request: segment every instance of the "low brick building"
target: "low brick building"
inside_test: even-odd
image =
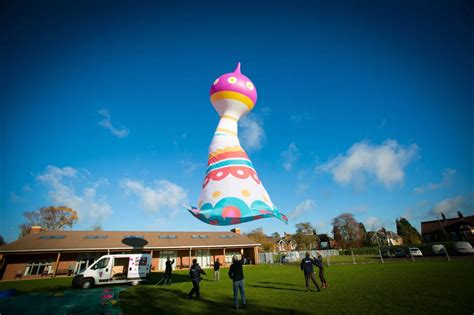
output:
[[[152,271],[164,270],[164,263],[167,257],[175,260],[174,269],[188,268],[192,259],[196,258],[202,267],[209,267],[217,257],[223,264],[229,264],[233,255],[242,253],[250,263],[258,263],[258,244],[247,237],[240,234],[238,229],[234,232],[157,232],[103,231],[40,231],[33,229],[31,234],[0,248],[0,279],[7,280],[63,275],[72,275],[89,266],[100,257],[105,254],[138,253],[150,253],[152,257]]]

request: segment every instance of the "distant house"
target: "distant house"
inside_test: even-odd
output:
[[[370,238],[372,243],[376,245],[383,246],[394,246],[403,245],[403,240],[399,235],[394,232],[390,231],[387,231],[383,228],[375,232]]]
[[[4,246],[0,249],[0,279],[5,280],[32,278],[40,278],[46,276],[69,275],[75,274],[94,263],[101,256],[107,254],[136,253],[149,253],[152,257],[152,271],[164,270],[166,258],[176,259],[174,268],[188,268],[192,259],[197,259],[201,266],[208,268],[215,259],[219,258],[222,264],[230,264],[233,255],[242,254],[250,259],[253,263],[258,263],[258,248],[260,244],[241,234],[237,228],[232,232],[165,232],[129,231],[43,231],[38,227],[25,237]]]
[[[287,252],[296,250],[297,246],[297,242],[294,240],[290,234],[285,233],[283,237],[268,237],[268,240],[274,244],[275,244],[274,249],[279,252]]]
[[[458,211],[458,217],[447,219],[443,213],[441,213],[441,218],[436,220],[421,222],[421,231],[423,239],[427,242],[452,241],[474,241],[474,215],[464,217],[462,212]]]

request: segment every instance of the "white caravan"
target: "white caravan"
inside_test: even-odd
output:
[[[151,264],[151,254],[113,254],[103,256],[96,261],[96,262],[74,277],[72,283],[72,287],[80,287],[86,289],[94,286],[95,285],[110,284],[131,283],[135,285],[144,280],[150,272]]]

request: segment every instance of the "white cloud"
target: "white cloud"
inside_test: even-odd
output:
[[[114,127],[111,120],[111,115],[110,113],[107,109],[103,108],[99,110],[98,109],[98,114],[104,117],[103,118],[99,123],[98,121],[98,125],[104,128],[109,130],[112,134],[119,138],[123,138],[129,135],[129,129],[123,126],[121,126],[118,128]]]
[[[129,179],[125,179],[120,183],[127,193],[132,193],[138,197],[142,208],[149,211],[158,212],[163,209],[179,210],[187,201],[187,192],[182,187],[164,179],[154,181],[152,186],[146,186],[143,181],[138,181]]]
[[[351,182],[362,183],[367,175],[374,176],[377,180],[387,187],[403,182],[405,174],[405,168],[408,163],[417,157],[419,150],[418,146],[415,144],[405,147],[398,144],[396,140],[385,140],[381,145],[374,145],[366,141],[362,141],[353,145],[346,153],[339,156],[316,168],[317,171],[324,171],[332,173],[334,181],[344,184]]]
[[[428,191],[432,191],[445,187],[449,187],[452,183],[452,181],[456,173],[456,169],[445,169],[443,172],[441,182],[437,183],[429,183],[425,185],[418,187],[417,187],[413,190],[417,193],[422,193]]]
[[[459,195],[455,197],[445,199],[437,203],[431,210],[431,214],[438,216],[443,213],[448,217],[457,217],[457,211],[460,211],[466,215],[466,214],[474,212],[474,194],[472,193],[468,195]]]
[[[72,167],[65,167],[61,168],[51,165],[47,167],[45,172],[35,178],[49,187],[48,195],[51,201],[55,204],[64,205],[72,208],[78,212],[80,222],[95,223],[99,223],[104,220],[112,214],[112,207],[107,203],[103,197],[96,197],[97,188],[101,185],[108,182],[105,178],[94,183],[85,183],[83,178],[88,177],[88,172],[84,171],[80,172]],[[77,186],[83,186],[82,194],[76,192]]]
[[[240,134],[240,138],[243,142],[243,146],[248,150],[257,150],[261,148],[266,137],[265,131],[262,126],[263,122],[259,119],[257,115],[253,114],[248,114],[250,115],[245,116],[240,120],[239,125],[241,129]]]
[[[295,207],[289,214],[289,218],[293,219],[297,218],[306,213],[316,209],[316,203],[314,200],[310,199],[306,199]]]

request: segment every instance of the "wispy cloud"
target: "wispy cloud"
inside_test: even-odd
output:
[[[376,180],[380,182],[387,187],[403,182],[405,174],[405,166],[418,156],[419,148],[416,144],[405,147],[397,143],[397,141],[388,139],[380,145],[374,145],[366,141],[356,143],[344,154],[340,154],[339,156],[316,168],[317,171],[323,171],[331,173],[335,181],[342,184],[346,184],[351,182],[362,183],[367,175],[374,176]]]
[[[240,134],[240,138],[246,150],[257,150],[262,148],[266,136],[265,132],[263,128],[263,122],[261,118],[255,114],[249,114],[240,119],[239,125],[241,129]]]
[[[98,122],[98,125],[104,128],[109,130],[112,134],[119,138],[123,138],[129,135],[129,129],[123,126],[121,126],[118,128],[114,127],[112,123],[110,111],[102,107],[102,109],[98,110],[98,114],[102,116],[104,118],[102,120]]]
[[[448,217],[457,217],[457,211],[461,211],[465,214],[472,213],[474,212],[474,193],[466,195],[459,195],[451,198],[447,198],[437,203],[431,210],[431,214],[437,216],[443,213]]]
[[[188,160],[182,160],[178,162],[182,167],[183,171],[186,175],[190,175],[190,174],[194,173],[194,171],[201,167],[205,168],[203,163],[198,163]]]
[[[289,214],[289,218],[294,219],[299,217],[306,213],[310,212],[316,209],[316,203],[314,200],[310,199],[306,199],[296,206]]]
[[[122,179],[121,184],[126,193],[131,193],[138,197],[141,207],[146,210],[153,212],[158,212],[163,209],[168,209],[178,211],[183,205],[187,203],[187,192],[180,186],[165,179],[159,180],[155,180],[151,186],[146,186],[143,181],[139,181],[130,179]]]
[[[297,147],[293,141],[288,147],[288,149],[283,151],[280,156],[283,158],[283,166],[285,170],[290,171],[293,167],[294,163],[296,163],[300,157],[300,153],[298,148]]]
[[[417,193],[422,193],[428,191],[433,191],[441,188],[448,187],[452,184],[452,181],[456,173],[456,169],[445,169],[443,172],[441,182],[437,183],[429,183],[425,185],[418,187],[417,187],[413,190]]]
[[[52,203],[63,205],[70,207],[77,211],[81,222],[92,223],[99,223],[104,220],[112,214],[112,207],[105,201],[105,197],[97,197],[97,191],[98,187],[109,182],[105,179],[103,179],[90,183],[85,180],[89,176],[87,171],[79,171],[71,167],[59,167],[49,165],[42,174],[35,176],[39,182],[44,184],[49,188],[48,195]],[[76,191],[82,186],[82,194]]]
[[[296,113],[291,115],[290,118],[291,121],[297,123],[299,123],[303,121],[307,121],[311,119],[311,117],[309,113],[307,112],[303,112],[305,113]]]
[[[380,129],[384,127],[386,123],[386,119],[384,118],[380,123],[378,127]]]
[[[380,218],[373,216],[368,216],[364,221],[364,226],[365,226],[367,230],[376,230],[382,227],[382,222]]]

